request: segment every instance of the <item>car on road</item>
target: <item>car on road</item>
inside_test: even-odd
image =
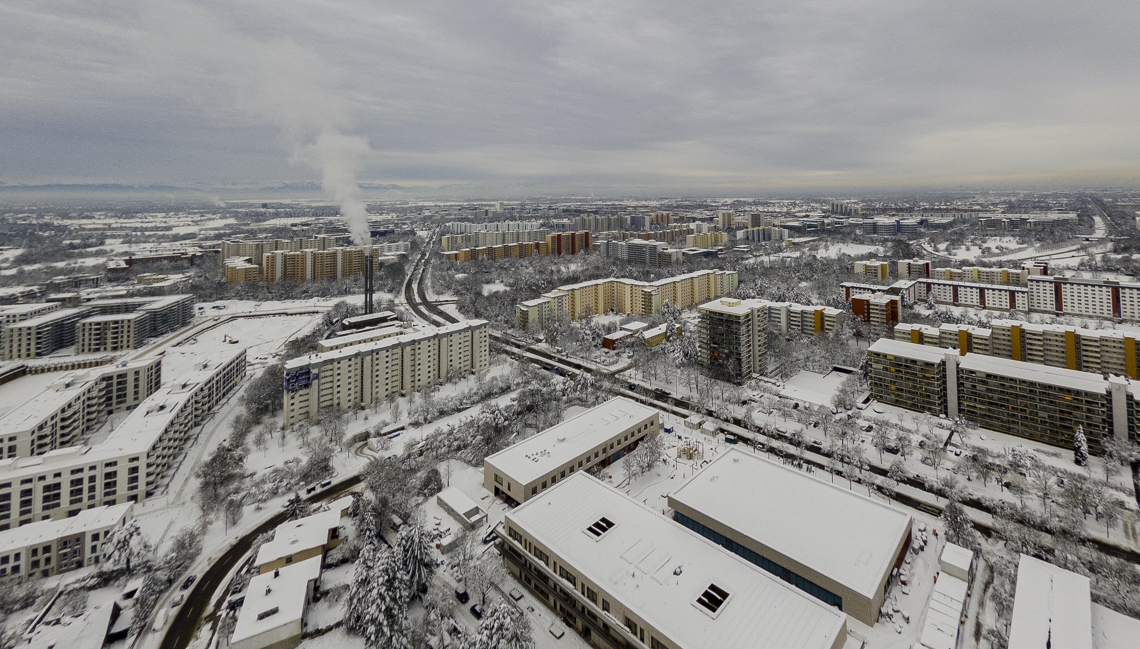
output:
[[[629,385],[629,389],[634,391],[638,390],[639,386],[639,384],[635,383],[630,383]]]
[[[179,594],[171,604],[170,608],[176,608],[184,602],[185,598],[185,594]]]
[[[482,605],[478,604],[474,604],[469,609],[471,613],[476,620],[480,620],[483,618],[483,614],[484,610]]]
[[[186,590],[194,583],[196,579],[196,575],[189,575],[182,583],[179,590]]]
[[[462,604],[466,604],[469,600],[469,595],[464,585],[460,585],[460,587],[455,590],[455,595],[458,601]]]
[[[662,388],[656,388],[655,387],[654,392],[660,395],[667,396],[671,395],[671,392]]]

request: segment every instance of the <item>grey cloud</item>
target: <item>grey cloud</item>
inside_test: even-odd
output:
[[[403,2],[264,0],[189,3],[94,0],[83,2],[9,2],[0,9],[0,179],[23,182],[82,177],[138,182],[217,184],[321,180],[298,153],[296,131],[314,143],[322,124],[370,143],[372,152],[358,152],[361,178],[376,182],[614,188],[928,185],[1076,179],[1135,179],[1140,168],[1140,124],[1132,117],[1140,92],[1133,79],[1140,56],[1131,28],[1140,22],[1140,4],[1125,2],[941,2],[905,0],[738,2]]]

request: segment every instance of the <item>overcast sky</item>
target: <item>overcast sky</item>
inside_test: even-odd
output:
[[[212,186],[321,181],[322,162],[336,155],[365,182],[610,191],[822,187],[874,187],[1115,183],[1135,185],[1140,173],[1140,3],[1133,0],[812,0],[722,2],[612,0],[595,2],[460,0],[238,0],[203,2],[161,0],[0,0],[0,183],[105,182]]]

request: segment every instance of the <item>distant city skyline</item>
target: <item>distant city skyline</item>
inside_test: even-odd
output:
[[[1140,173],[1140,122],[1133,117],[1140,90],[1133,78],[1140,62],[1131,28],[1140,22],[1140,5],[1100,2],[1076,4],[1051,0],[1026,7],[974,1],[924,6],[901,1],[699,5],[650,2],[593,5],[561,2],[492,5],[446,2],[412,6],[349,0],[336,4],[255,1],[229,7],[178,0],[0,6],[0,153],[0,186],[64,184],[160,185],[228,196],[293,182],[351,206],[353,178],[366,184],[364,195],[530,196],[548,194],[663,196],[892,189],[1136,186]]]

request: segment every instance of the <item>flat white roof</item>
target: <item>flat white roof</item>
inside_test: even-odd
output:
[[[1015,597],[1007,649],[1042,649],[1050,640],[1053,647],[1069,649],[1091,649],[1091,598],[1088,578],[1026,555],[1020,555]]]
[[[256,562],[258,566],[310,549],[325,545],[328,541],[329,530],[339,527],[342,513],[352,502],[351,496],[332,502],[327,510],[296,520],[283,523],[276,528],[274,539],[262,545],[259,550]]]
[[[895,356],[899,356],[936,364],[944,362],[946,353],[951,350],[939,352],[923,345],[886,338],[881,338],[869,347],[868,352],[873,352]]]
[[[48,323],[52,323],[72,317],[79,316],[90,311],[88,307],[77,307],[75,308],[67,308],[49,312],[8,326],[13,327],[24,327],[37,326]]]
[[[526,485],[556,469],[576,457],[583,455],[606,442],[622,431],[654,416],[659,411],[622,397],[615,397],[609,401],[511,446],[486,458],[486,462],[508,475],[521,485]]]
[[[1091,610],[1092,626],[1092,642],[1094,649],[1133,649],[1140,635],[1140,620],[1129,617],[1097,604],[1092,604]]]
[[[35,522],[12,529],[0,532],[0,554],[42,543],[47,543],[64,536],[69,536],[116,525],[128,515],[133,503],[125,503],[119,505],[99,507],[81,511],[76,516],[68,518]]]
[[[467,518],[472,518],[477,515],[475,512],[482,513],[477,503],[456,487],[448,487],[437,494],[437,500],[442,503],[446,504],[452,510]]]
[[[911,516],[886,504],[815,478],[803,472],[770,461],[754,453],[731,449],[708,464],[668,497],[670,506],[680,505],[700,513],[741,534],[869,598],[873,597],[884,577],[892,569],[901,540],[910,532]]]
[[[669,637],[665,639],[683,648],[710,647],[721,649],[776,647],[783,649],[831,649],[845,629],[846,616],[687,529],[585,474],[577,473],[506,514],[506,524],[515,525],[557,554],[588,580],[604,588],[627,609]],[[712,584],[729,594],[714,615],[696,602]],[[587,528],[604,517],[615,524],[598,539]],[[620,627],[623,622],[611,618],[608,623]]]
[[[233,644],[287,624],[300,621],[304,615],[308,581],[320,578],[322,557],[314,557],[282,568],[275,572],[270,572],[253,577],[249,584],[246,597],[229,643]],[[274,609],[275,612],[259,620],[258,616]]]
[[[1096,393],[1104,393],[1108,387],[1107,382],[1101,375],[1045,365],[969,353],[959,360],[959,368],[1065,388],[1076,389]]]
[[[404,329],[399,322],[393,322],[359,332],[346,334],[318,342],[318,349],[327,348],[333,345],[339,345],[350,346],[375,340],[379,337],[386,337],[400,334],[396,332],[413,333],[417,330],[413,328]]]

